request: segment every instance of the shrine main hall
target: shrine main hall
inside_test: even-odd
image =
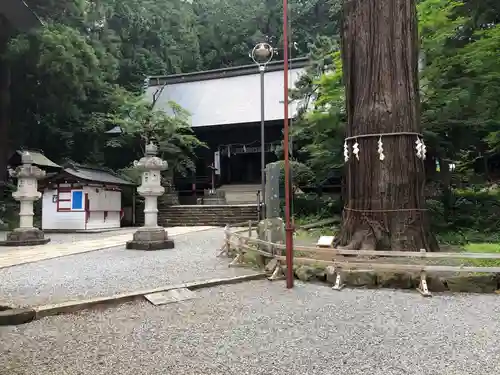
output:
[[[205,143],[209,147],[198,150],[196,164],[196,175],[185,178],[176,178],[176,184],[180,190],[195,182],[201,185],[209,184],[212,172],[211,166],[217,167],[216,176],[216,187],[232,185],[259,185],[261,177],[261,97],[260,75],[258,66],[254,64],[244,66],[176,75],[149,77],[149,86],[146,91],[148,100],[152,100],[154,95],[160,93],[155,108],[170,112],[169,102],[174,102],[190,113],[192,128],[199,140]],[[280,147],[283,137],[284,104],[283,97],[284,90],[283,61],[268,63],[264,76],[265,122],[265,154],[266,164],[277,160],[276,147]],[[301,58],[291,60],[289,66],[289,87],[292,88],[303,73],[308,59]],[[295,116],[300,104],[293,101],[288,106],[291,119]]]

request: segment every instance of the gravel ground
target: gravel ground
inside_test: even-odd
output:
[[[26,305],[31,306],[99,296],[106,296],[118,293],[162,286],[172,284],[222,277],[228,277],[247,274],[255,272],[247,269],[228,268],[228,258],[216,258],[216,249],[220,248],[224,237],[222,228],[176,236],[174,237],[176,248],[171,250],[163,250],[150,252],[130,250],[121,247],[75,255],[6,268],[0,270],[0,304]]]
[[[120,235],[135,232],[138,228],[127,227],[116,229],[100,232],[72,233],[45,233],[45,237],[51,239],[51,244],[65,243],[70,242],[92,240]],[[8,232],[4,231],[0,231],[0,241],[5,240]],[[1,246],[0,250],[2,250]]]
[[[500,350],[497,339],[500,334],[500,299],[494,295],[440,295],[427,300],[416,293],[386,290],[346,290],[335,292],[325,286],[300,284],[288,292],[282,283],[254,282],[196,291],[198,299],[154,308],[146,302],[127,304],[105,310],[89,311],[78,314],[47,318],[22,326],[0,328],[0,375],[48,375],[77,374],[152,375],[156,374],[209,375],[249,374],[254,375],[355,374],[390,375],[487,375],[497,373],[500,366]]]

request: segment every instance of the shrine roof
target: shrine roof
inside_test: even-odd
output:
[[[55,163],[46,157],[42,151],[39,150],[21,149],[16,151],[9,161],[9,164],[17,165],[21,165],[21,157],[23,152],[29,152],[33,160],[33,164],[40,167],[61,168],[61,166]]]
[[[149,77],[149,85],[145,92],[149,101],[165,85],[157,102],[157,108],[172,113],[168,102],[173,102],[179,105],[191,114],[191,126],[197,127],[259,122],[261,118],[260,105],[261,100],[260,87],[260,75],[258,67],[254,64],[236,67],[192,73],[163,76],[155,76]],[[265,111],[265,121],[284,120],[284,80],[283,73],[284,61],[276,61],[267,65],[264,79]],[[308,62],[308,58],[292,59],[289,65],[289,87],[293,88],[295,84],[303,73]],[[297,113],[299,102],[290,102],[289,107],[290,117],[294,117]]]
[[[28,6],[23,0],[0,0],[0,12],[10,23],[13,27],[21,31],[27,31],[37,26],[42,25],[41,20],[37,16]]]
[[[73,163],[69,163],[64,166],[63,172],[79,180],[82,180],[88,182],[94,182],[105,183],[114,185],[118,185],[135,186],[135,183],[116,173],[110,170],[99,168],[84,166]]]

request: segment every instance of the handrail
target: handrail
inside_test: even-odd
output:
[[[412,264],[380,262],[375,262],[369,257],[396,259],[394,258],[426,259],[455,259],[459,260],[472,259],[500,259],[500,253],[465,253],[438,252],[434,253],[423,250],[419,252],[399,251],[352,250],[304,246],[294,246],[294,252],[331,256],[331,260],[318,259],[305,257],[294,257],[294,264],[320,264],[333,267],[336,275],[336,280],[333,289],[340,291],[343,287],[340,271],[364,270],[407,271],[420,272],[420,283],[417,289],[423,296],[431,296],[427,286],[426,276],[427,272],[481,273],[493,273],[500,274],[500,267],[488,267],[460,265],[456,266],[446,265]],[[230,264],[231,268],[242,264],[244,254],[249,251],[255,252],[276,262],[273,274],[269,279],[274,280],[281,279],[283,275],[281,264],[287,259],[283,256],[269,251],[261,250],[263,248],[284,250],[286,245],[279,243],[275,243],[251,237],[256,227],[256,222],[245,222],[237,225],[246,229],[233,230],[228,224],[225,229],[225,242],[219,255],[225,254],[229,256],[237,255]],[[342,256],[358,256],[359,257],[347,260]]]

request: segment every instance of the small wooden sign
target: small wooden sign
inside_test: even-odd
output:
[[[144,296],[149,302],[156,306],[161,305],[178,302],[182,301],[196,298],[195,293],[185,288],[181,288],[179,289],[175,289],[163,292],[159,292],[150,294]]]
[[[334,236],[321,236],[318,241],[316,245],[316,246],[321,247],[333,247],[333,242],[335,238]]]

